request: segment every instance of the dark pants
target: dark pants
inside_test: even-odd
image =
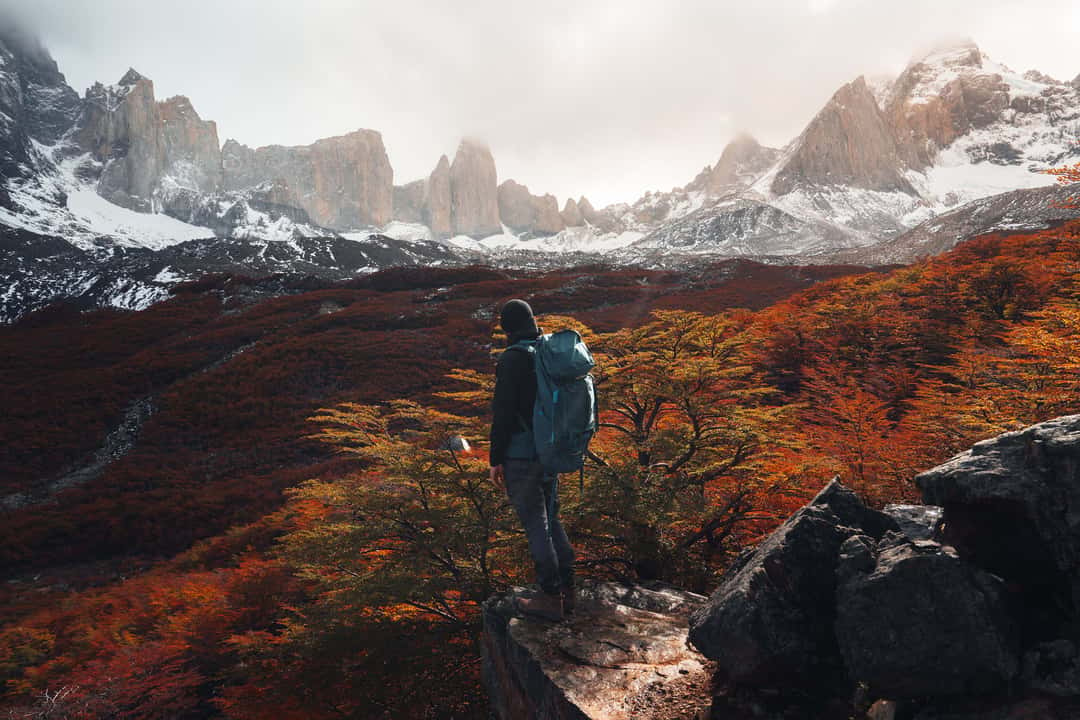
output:
[[[544,592],[553,594],[565,587],[572,587],[574,579],[574,553],[559,518],[558,475],[545,475],[541,465],[533,460],[508,459],[504,466],[506,488],[511,503],[517,512],[526,532],[530,553],[535,563],[538,584]]]

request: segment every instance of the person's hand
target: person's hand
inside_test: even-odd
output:
[[[490,479],[493,484],[500,489],[505,489],[505,477],[503,465],[490,466]]]

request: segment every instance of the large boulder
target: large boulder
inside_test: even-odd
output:
[[[629,585],[585,580],[580,587],[578,605],[574,615],[558,624],[521,616],[514,609],[514,598],[530,593],[522,588],[491,598],[483,606],[482,675],[491,701],[493,716],[501,720],[689,720],[706,717],[711,703],[709,663],[687,645],[687,614],[705,600],[702,596],[657,585]]]
[[[849,537],[842,547],[838,575],[836,634],[850,679],[866,684],[878,696],[900,698],[986,694],[1003,688],[1017,673],[1018,663],[1001,580],[960,560],[952,550],[928,540],[913,541],[896,532],[877,544],[862,536]]]
[[[926,502],[944,507],[945,542],[954,546],[962,559],[1005,579],[1013,590],[1013,601],[1024,610],[1025,631],[1031,640],[1053,637],[1062,624],[1080,616],[1080,415],[1065,416],[981,442],[968,451],[915,478]]]
[[[892,518],[866,507],[857,496],[834,479],[806,506],[798,511],[758,546],[740,556],[722,578],[719,586],[705,605],[694,612],[690,620],[690,641],[706,656],[716,661],[720,672],[729,683],[769,687],[822,686],[833,683],[842,673],[842,664],[833,631],[835,613],[836,569],[841,544],[856,533],[878,539],[887,532],[900,530]]]

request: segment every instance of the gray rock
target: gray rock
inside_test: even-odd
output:
[[[902,532],[913,540],[926,540],[937,539],[939,532],[939,526],[943,518],[943,510],[940,506],[926,505],[889,504],[883,508],[883,512],[893,518],[899,525]]]
[[[222,186],[222,161],[219,141],[215,122],[202,120],[187,97],[176,96],[158,104],[166,162],[165,172],[173,182],[185,188],[207,193],[218,192]]]
[[[351,230],[387,224],[393,213],[393,172],[379,132],[362,129],[340,136],[321,139],[310,145],[289,147],[274,145],[252,149],[230,140],[221,148],[225,190],[240,191],[269,182],[284,181],[296,194],[299,205],[317,225],[337,230]]]
[[[1063,637],[1055,640],[1039,644],[1025,653],[1022,662],[1022,676],[1025,686],[1035,691],[1061,697],[1080,697],[1080,653],[1075,642]]]
[[[711,701],[709,663],[686,645],[686,616],[705,599],[701,596],[657,585],[626,585],[585,580],[580,587],[576,614],[559,624],[518,616],[513,607],[514,598],[530,592],[521,588],[488,600],[483,607],[482,674],[492,705],[493,715],[502,720],[555,719],[591,720],[705,718]]]
[[[402,186],[393,186],[393,219],[404,222],[413,223],[424,223],[424,197],[426,192],[427,184],[426,180],[417,180]]]
[[[30,139],[36,140],[46,145],[52,145],[70,128],[80,111],[80,97],[68,84],[53,59],[37,38],[28,36],[6,18],[6,22],[0,24],[0,175],[6,179],[29,176],[37,160]]]
[[[161,118],[152,82],[130,68],[117,85],[106,87],[97,82],[87,91],[76,135],[78,144],[104,166],[97,187],[99,194],[114,203],[140,211],[152,210],[151,199],[165,170],[167,158]]]
[[[955,546],[961,557],[994,574],[1000,576],[1016,588],[1015,601],[1024,608],[1026,633],[1037,639],[1051,639],[1059,626],[1080,612],[1080,414],[1062,417],[977,443],[972,449],[915,478],[926,502],[944,507],[945,541]]]
[[[222,159],[215,122],[202,120],[187,97],[177,96],[160,103],[155,100],[153,82],[131,68],[116,85],[107,87],[97,83],[88,90],[74,134],[77,144],[102,165],[97,189],[99,194],[112,202],[140,211],[152,211],[168,194],[183,191],[213,194],[222,188]]]
[[[855,576],[872,571],[876,563],[876,542],[870,537],[863,535],[853,535],[845,540],[840,547],[837,568],[837,577],[840,584]]]
[[[929,540],[912,541],[900,533],[889,533],[879,544],[875,561],[864,541],[854,537],[845,542],[842,550],[845,560],[838,568],[836,635],[850,678],[867,684],[875,695],[894,698],[983,694],[999,690],[1017,674],[1018,662],[1012,645],[1013,628],[1007,614],[1002,581],[963,562],[949,549]]]
[[[1032,696],[1015,699],[999,699],[991,702],[975,699],[940,704],[932,703],[920,708],[914,715],[914,720],[1074,720],[1080,716],[1080,703],[1075,698],[1067,699]]]
[[[866,507],[853,492],[834,479],[806,507],[802,508],[752,551],[744,552],[728,570],[706,605],[691,614],[690,641],[707,656],[717,661],[721,674],[732,683],[769,687],[818,686],[835,681],[842,666],[832,627],[835,611],[836,568],[842,543],[853,534],[880,538],[886,531],[899,531],[896,524],[890,517]]]

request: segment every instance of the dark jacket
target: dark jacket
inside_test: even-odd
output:
[[[490,435],[490,450],[489,461],[492,466],[502,465],[506,461],[512,435],[532,428],[532,417],[536,394],[536,377],[533,353],[507,349],[500,355],[496,369],[496,381],[492,406],[493,418]],[[534,339],[541,333],[535,328],[511,335],[508,339],[508,345],[512,345],[521,340]]]

